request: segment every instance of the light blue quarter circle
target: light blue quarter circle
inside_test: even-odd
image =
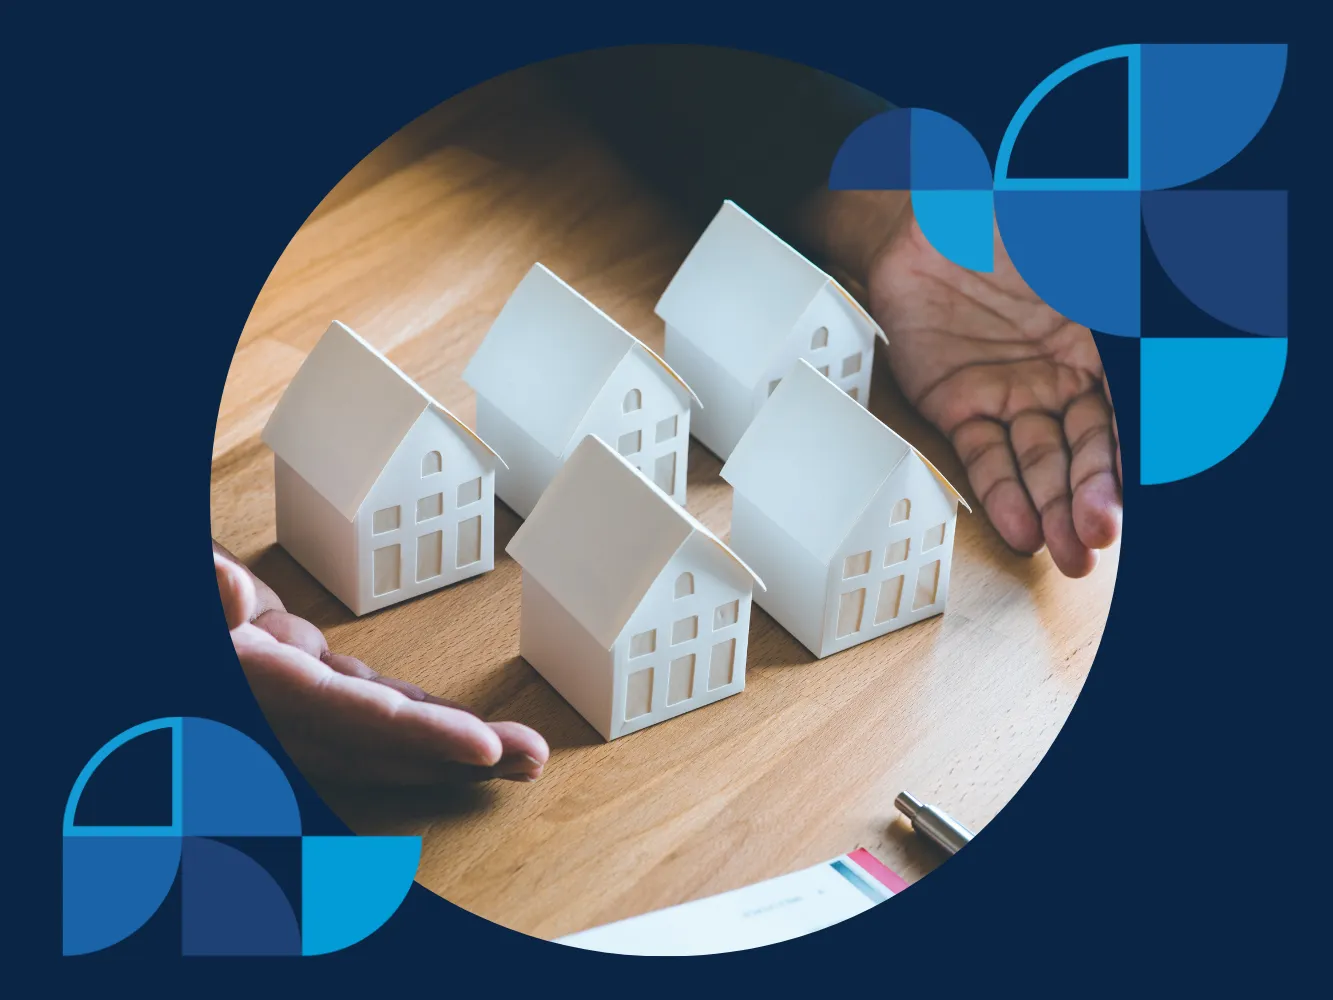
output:
[[[183,719],[179,717],[164,717],[139,724],[124,731],[104,744],[86,763],[75,780],[65,806],[62,828],[63,836],[179,836],[181,832],[181,732]],[[172,729],[172,822],[170,826],[124,827],[96,826],[76,826],[74,822],[79,801],[88,782],[97,769],[113,752],[139,736],[163,729]]]
[[[397,910],[413,884],[421,853],[421,837],[305,836],[302,840],[302,954],[309,955],[325,954],[348,947],[373,933]]]
[[[936,250],[953,263],[973,271],[992,272],[994,265],[994,199],[989,187],[984,190],[922,190],[914,188],[911,193],[912,208],[921,231]]]
[[[1138,190],[1140,170],[1140,45],[1117,45],[1093,51],[1070,61],[1047,76],[1025,99],[1015,113],[1005,131],[996,160],[994,186],[996,190]],[[1128,156],[1128,175],[1124,178],[1008,178],[1008,170],[1013,149],[1020,131],[1040,102],[1060,84],[1082,70],[1098,64],[1120,58],[1128,60],[1128,132],[1126,137]]]
[[[1277,393],[1285,367],[1288,341],[1284,338],[1146,339],[1141,340],[1141,482],[1147,486],[1177,481],[1202,472],[1228,457],[1251,436],[1265,417]]]

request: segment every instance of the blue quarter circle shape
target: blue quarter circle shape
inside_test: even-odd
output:
[[[873,116],[862,123],[843,141],[831,165],[828,184],[830,190],[909,190],[912,186],[910,145],[911,139],[912,109],[898,108]]]
[[[181,734],[183,779],[182,832],[187,836],[219,837],[232,836],[296,836],[301,834],[300,810],[287,778],[272,757],[252,739],[229,726],[207,719],[191,717],[184,719]]]
[[[991,189],[981,190],[911,190],[911,201],[917,223],[930,244],[942,255],[959,266],[979,272],[992,272],[994,264],[994,203]]]
[[[1141,53],[1142,121],[1142,189],[1157,190],[1184,185],[1213,173],[1240,153],[1263,127],[1276,103],[1285,76],[1287,45],[1278,44],[1144,44]]]
[[[1218,464],[1239,448],[1262,422],[1276,396],[1285,368],[1288,341],[1284,338],[1145,338],[1141,343],[1141,482],[1149,486],[1182,480]]]
[[[1141,227],[1138,191],[1036,191],[996,190],[995,211],[1004,246],[1019,273],[1035,293],[1064,317],[1106,334],[1135,337],[1140,335]]]
[[[1025,190],[1137,190],[1139,186],[1139,116],[1140,112],[1139,85],[1140,45],[1117,45],[1086,53],[1055,70],[1033,89],[1020,105],[1007,126],[997,155],[994,177],[994,189]],[[1128,93],[1129,125],[1126,139],[1128,146],[1128,177],[1121,178],[1009,178],[1008,171],[1013,149],[1020,131],[1040,102],[1061,83],[1080,71],[1094,65],[1120,58],[1128,59]]]
[[[301,933],[289,900],[269,872],[237,848],[207,838],[185,837],[181,856],[182,905],[181,954],[216,956],[300,955]]]
[[[910,173],[912,190],[956,190],[989,192],[992,188],[990,164],[983,149],[969,131],[954,119],[934,111],[916,108],[910,110]]]
[[[86,954],[104,949],[132,935],[156,913],[175,882],[180,861],[181,839],[169,836],[72,836],[63,838],[62,949],[65,955]]]
[[[1283,191],[1184,190],[1145,191],[1142,196],[1143,224],[1154,255],[1177,289],[1203,312],[1236,329],[1261,336],[1287,336],[1287,194]]]
[[[181,832],[181,734],[183,719],[179,717],[163,717],[131,727],[105,743],[86,763],[75,780],[67,800],[63,816],[62,831],[65,836],[85,836],[94,837],[113,836],[126,837],[179,836]],[[163,729],[172,729],[172,822],[171,826],[148,826],[144,827],[76,826],[74,822],[79,801],[90,779],[100,765],[117,749],[139,736]]]
[[[373,933],[398,909],[413,883],[420,859],[421,837],[405,837],[305,836],[302,841],[302,954],[309,955],[325,954],[348,947]]]

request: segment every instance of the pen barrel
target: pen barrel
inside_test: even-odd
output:
[[[911,821],[915,831],[927,837],[942,847],[951,854],[956,853],[972,839],[973,833],[947,815],[928,805],[917,809]]]

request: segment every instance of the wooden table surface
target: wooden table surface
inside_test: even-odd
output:
[[[357,620],[275,545],[272,458],[258,434],[284,388],[331,319],[341,319],[376,345],[434,396],[472,425],[475,400],[460,374],[513,287],[539,259],[658,351],[664,331],[651,308],[694,239],[666,203],[629,173],[600,139],[520,72],[467,92],[408,126],[353,169],[304,224],[275,266],[242,333],[221,404],[213,455],[213,534],[275,588],[290,609],[323,627],[333,649],[360,657],[380,671],[472,705],[489,718],[521,720],[547,736],[553,755],[541,780],[423,793],[321,791],[356,832],[420,834],[425,842],[417,881],[477,914],[530,934],[552,937],[775,876],[865,845],[911,882],[942,860],[894,818],[893,798],[903,788],[944,807],[974,830],[984,827],[1033,771],[1069,714],[1098,647],[1114,585],[1119,550],[1109,550],[1091,578],[1063,579],[1045,552],[1029,559],[1009,552],[982,514],[960,514],[948,613],[818,662],[755,606],[745,693],[607,745],[518,655],[521,571],[503,551],[519,519],[497,504],[495,571]],[[920,447],[977,504],[947,443],[906,408],[880,355],[874,367],[871,409]],[[722,538],[728,534],[731,500],[716,457],[691,442],[687,507]]]

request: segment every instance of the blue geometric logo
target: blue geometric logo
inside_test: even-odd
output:
[[[157,912],[179,878],[181,906],[181,951],[187,955],[316,955],[343,949],[373,933],[397,910],[415,878],[422,845],[419,837],[303,836],[297,802],[283,771],[262,747],[234,728],[204,718],[180,717],[154,720],[127,730],[104,745],[83,767],[67,800],[63,822],[63,950],[66,955],[96,952],[129,937]],[[95,771],[113,753],[141,735],[170,730],[170,823],[157,826],[99,826],[75,824],[79,801]],[[288,844],[300,853],[300,920],[277,879],[240,846],[249,838]]]
[[[1067,318],[1106,334],[1141,339],[1141,478],[1146,485],[1180,480],[1217,464],[1249,438],[1268,412],[1284,373],[1287,349],[1287,192],[1180,189],[1215,172],[1245,149],[1266,122],[1281,89],[1286,67],[1286,45],[1143,44],[1114,46],[1086,54],[1055,71],[1029,94],[1012,118],[999,146],[993,180],[986,154],[969,131],[951,118],[923,109],[896,109],[866,121],[844,142],[831,169],[830,188],[848,190],[908,190],[919,227],[938,252],[960,266],[977,271],[992,271],[995,226],[1012,261],[1032,290]],[[1010,162],[1019,133],[1041,101],[1068,79],[1091,66],[1123,60],[1127,89],[1126,175],[1110,177],[1010,177]],[[1196,338],[1145,337],[1141,313],[1142,233],[1166,276],[1194,306],[1233,331],[1224,337]]]

